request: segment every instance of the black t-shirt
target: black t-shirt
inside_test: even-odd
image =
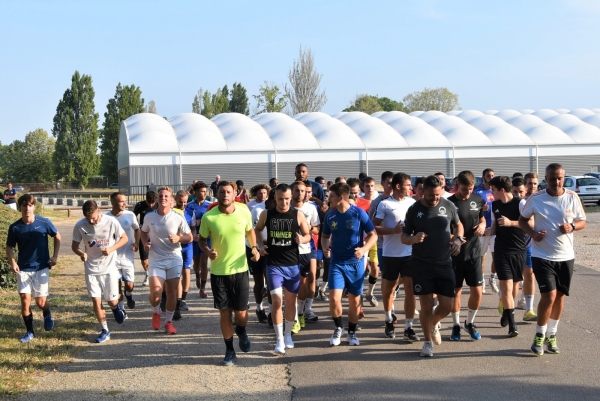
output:
[[[16,195],[16,191],[13,187],[13,189],[6,189],[4,192],[4,198],[5,204],[12,204],[16,203],[16,198],[8,198],[8,196],[11,196]]]
[[[483,216],[483,207],[485,203],[480,195],[472,193],[468,199],[464,200],[460,200],[454,195],[448,198],[457,208],[460,221],[462,223],[464,230],[464,235],[466,242],[462,245],[460,254],[454,257],[456,259],[461,261],[471,259],[480,258],[482,255],[480,243],[478,237],[474,235],[474,227],[479,224],[480,220]]]
[[[265,225],[267,229],[267,264],[275,266],[293,266],[298,265],[298,258],[299,252],[298,245],[295,240],[295,234],[299,232],[298,214],[298,210],[291,208],[288,212],[282,213],[273,208],[267,210],[267,215]]]
[[[218,183],[215,181],[211,183],[210,188],[214,196],[216,197],[217,193],[217,191],[219,183]]]
[[[434,264],[447,264],[451,263],[451,255],[450,238],[453,226],[459,222],[458,212],[455,205],[446,199],[441,198],[439,202],[435,207],[429,208],[424,206],[420,200],[410,206],[406,214],[403,232],[409,235],[413,235],[423,231],[426,235],[423,242],[412,245],[412,256],[417,259]]]
[[[134,207],[133,212],[137,217],[139,214],[139,220],[140,228],[143,224],[145,215],[150,212],[156,209],[156,204],[154,207],[150,207],[147,203],[146,201],[142,201],[137,203]]]
[[[521,253],[526,252],[527,240],[525,233],[518,227],[504,227],[498,225],[498,219],[503,216],[512,221],[518,221],[520,215],[519,206],[521,199],[513,196],[513,199],[506,203],[497,200],[492,203],[492,212],[495,219],[494,223],[496,232],[494,251],[510,254]]]

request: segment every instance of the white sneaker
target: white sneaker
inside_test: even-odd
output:
[[[356,333],[348,333],[347,337],[347,341],[350,346],[356,346],[360,345],[360,343],[356,335]]]
[[[434,346],[432,342],[428,341],[425,341],[421,351],[420,352],[420,356],[425,357],[432,357],[433,355],[433,350]]]
[[[142,283],[142,286],[148,286],[149,284],[149,278],[147,274],[145,277],[145,278]]]
[[[289,334],[285,334],[284,337],[284,344],[286,349],[290,349],[294,348],[294,344],[293,342],[291,333]]]
[[[432,334],[432,338],[433,344],[438,345],[440,345],[442,342],[441,333],[440,335],[439,329],[437,326],[433,329]],[[425,349],[425,346],[424,347]]]
[[[525,310],[526,308],[526,303],[525,298],[519,298],[518,303],[517,301],[516,307],[517,309],[521,309]]]
[[[285,355],[285,345],[283,340],[278,340],[276,343],[275,349],[274,350],[274,354],[279,355]]]
[[[305,311],[304,316],[306,321],[311,322],[317,322],[318,320],[318,315],[315,314],[313,310],[307,310],[309,311]]]
[[[492,276],[490,275],[489,279],[489,283],[492,289],[495,293],[497,293],[499,292],[499,288],[497,283],[496,276]]]
[[[342,327],[337,327],[334,331],[331,337],[330,341],[330,345],[332,346],[336,346],[340,345],[341,341],[341,338],[343,334],[344,330]]]

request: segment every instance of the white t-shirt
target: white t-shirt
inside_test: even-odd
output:
[[[86,274],[91,275],[102,275],[112,272],[116,273],[116,264],[117,252],[111,252],[107,257],[102,254],[101,248],[110,247],[117,243],[125,232],[117,220],[113,217],[105,215],[101,215],[100,221],[95,225],[90,224],[84,217],[75,224],[73,231],[73,242],[84,242],[87,259],[84,263]]]
[[[534,231],[547,231],[544,238],[541,242],[532,241],[532,257],[537,257],[552,261],[566,261],[574,259],[573,233],[563,234],[558,227],[563,224],[582,220],[586,220],[585,212],[578,195],[574,192],[566,189],[563,195],[556,197],[550,195],[544,190],[532,194],[521,211],[521,215],[526,218],[534,217]]]
[[[404,197],[400,202],[391,196],[381,201],[378,206],[374,217],[378,219],[382,219],[381,225],[386,228],[393,228],[397,226],[399,222],[404,221],[408,208],[416,202],[412,197]],[[383,235],[383,242],[382,255],[389,257],[402,257],[411,256],[412,252],[412,246],[408,245],[402,244],[401,239],[401,234]]]
[[[259,204],[256,199],[249,201],[246,205],[249,209],[251,212],[255,206],[256,207],[257,204]]]
[[[258,222],[260,215],[265,209],[265,202],[261,202],[263,203],[256,203],[252,209],[251,208],[252,224],[253,228],[255,227]],[[266,225],[262,232],[262,236],[264,243],[266,243],[267,235],[267,230]],[[247,247],[250,247],[250,244],[246,236],[246,238],[245,242]],[[250,204],[247,204],[248,207],[250,207]]]
[[[128,239],[128,243],[122,247],[117,250],[117,259],[124,259],[129,261],[133,263],[135,255],[132,249],[135,239],[134,231],[139,229],[139,224],[136,217],[132,212],[128,211],[124,211],[118,216],[114,216],[111,211],[106,213],[107,216],[115,217],[127,235]]]
[[[316,227],[320,226],[320,222],[317,209],[316,210],[315,204],[309,202],[305,202],[301,208],[295,208],[296,210],[300,210],[304,215],[309,226]],[[310,242],[305,244],[299,244],[299,254],[309,254],[311,251]]]
[[[441,196],[446,199],[447,199],[453,195],[453,194],[444,190],[444,192]]]
[[[143,225],[141,230],[149,234],[151,245],[149,256],[149,262],[157,261],[165,258],[172,259],[182,259],[180,243],[171,243],[168,238],[170,234],[190,234],[191,230],[184,217],[180,214],[171,210],[169,213],[163,216],[156,211],[149,213],[145,216]]]

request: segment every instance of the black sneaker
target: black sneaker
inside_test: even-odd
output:
[[[398,322],[396,315],[392,313],[392,322],[393,324],[397,324]]]
[[[181,311],[180,309],[177,309],[174,311],[173,320],[180,320],[182,318]]]
[[[180,306],[180,310],[183,311],[189,311],[189,306],[188,306],[186,301],[185,300],[181,300]]]
[[[412,328],[409,328],[404,330],[404,334],[403,339],[410,342],[420,341],[420,339]]]
[[[267,322],[269,326],[269,327],[273,327],[273,323],[271,313],[269,313],[267,317]]]
[[[454,325],[452,329],[452,332],[450,336],[450,340],[455,341],[460,341],[461,339],[461,329],[460,325]]]
[[[125,296],[127,303],[127,307],[130,309],[134,309],[136,304],[135,300],[134,300],[132,295],[127,296],[126,294]]]
[[[519,333],[516,327],[515,326],[511,326],[513,327],[510,327],[508,333],[508,337],[513,338],[511,337],[515,337],[519,335]]]
[[[257,316],[259,323],[266,323],[268,322],[268,318],[265,311],[263,310],[259,310],[261,311],[256,310],[255,312]]]
[[[544,343],[546,345],[548,354],[549,353],[556,354],[560,353],[560,349],[557,344],[557,342],[556,335],[552,335],[550,336],[545,338]]]
[[[391,338],[395,338],[395,328],[393,323],[391,322],[385,322],[385,333],[386,337]]]

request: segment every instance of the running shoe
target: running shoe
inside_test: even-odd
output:
[[[268,291],[266,287],[263,287],[262,292],[262,297],[263,299],[268,298]]]
[[[327,302],[329,301],[329,297],[328,296],[327,291],[320,288],[319,289],[319,299],[322,301]]]
[[[360,345],[360,343],[357,337],[355,332],[349,332],[347,336],[347,339],[348,345],[352,346],[356,346]]]
[[[425,341],[421,351],[420,352],[420,356],[425,357],[432,357],[433,355],[433,350],[434,346],[432,342],[430,341]]]
[[[170,334],[171,335],[177,334],[177,331],[174,326],[172,322],[166,322],[164,326],[166,334]]]
[[[97,343],[102,343],[108,340],[110,340],[110,331],[103,329],[95,341]]]
[[[373,295],[369,295],[365,296],[365,298],[369,303],[372,307],[376,307],[378,306],[378,302],[377,298]]]
[[[450,336],[450,340],[455,341],[460,341],[461,339],[461,329],[460,325],[454,325],[452,329],[452,332]]]
[[[199,294],[200,298],[204,299],[208,297],[206,290],[202,289],[199,292]]]
[[[412,328],[409,328],[404,330],[403,340],[406,341],[411,342],[420,341],[420,339]]]
[[[29,331],[27,332],[26,332],[24,336],[18,340],[22,343],[26,343],[34,339],[34,333]]]
[[[538,356],[540,356],[544,354],[544,335],[540,333],[536,333],[534,337],[532,346],[531,347],[531,351]]]
[[[340,345],[341,341],[341,338],[343,334],[344,330],[342,327],[337,327],[334,331],[330,339],[330,345],[332,346],[336,346]]]
[[[279,355],[285,355],[285,344],[283,340],[278,340],[276,343],[275,349],[274,350],[274,354]]]
[[[433,344],[438,345],[439,345],[443,342],[442,341],[441,335],[437,326],[436,325],[432,331],[432,338]]]
[[[510,327],[509,326],[508,337],[511,338],[515,337],[519,335],[519,333],[516,327]]]
[[[465,330],[470,334],[471,339],[476,340],[480,340],[481,336],[477,329],[475,324],[473,323],[467,324],[467,323],[466,319],[464,325]]]
[[[518,302],[516,304],[515,308],[517,309],[521,309],[525,310],[526,306],[525,298],[519,298]]]
[[[44,330],[46,331],[50,331],[53,329],[54,325],[54,320],[52,319],[52,315],[50,311],[48,311],[48,315],[44,316]]]
[[[132,295],[127,296],[126,294],[125,297],[127,302],[127,306],[129,309],[133,309],[135,308],[136,302],[133,297]]]
[[[225,356],[221,364],[225,366],[231,366],[235,363],[237,362],[237,358],[236,354],[234,350],[226,350]]]
[[[174,312],[173,316],[173,320],[180,320],[182,318],[181,311],[181,310],[176,308],[176,310]]]
[[[488,280],[491,288],[492,288],[493,292],[497,293],[499,292],[499,288],[497,283],[496,276],[494,275],[490,275]]]
[[[308,310],[310,311],[305,312],[304,317],[306,322],[317,322],[319,318],[315,313],[313,310]]]
[[[272,328],[273,326],[272,316],[270,312],[267,316],[267,320],[268,326]]]
[[[498,306],[497,310],[498,308],[498,312],[502,317],[503,313],[504,309],[503,310],[503,305],[501,300],[499,300]]]
[[[525,312],[523,316],[523,320],[528,322],[537,321],[537,314],[532,310],[528,310],[530,311]]]
[[[298,321],[300,325],[301,328],[305,328],[306,324],[304,315],[298,315]]]
[[[552,335],[550,336],[545,338],[544,343],[546,345],[548,354],[549,353],[556,354],[560,353],[560,350],[557,344],[557,342],[556,335]]]
[[[180,306],[180,310],[183,311],[189,311],[189,306],[188,306],[186,301],[185,300],[181,300]]]
[[[266,323],[268,322],[268,318],[265,311],[263,310],[256,310],[255,312],[259,323]]]
[[[149,285],[149,279],[148,275],[146,275],[142,283],[142,287],[143,285],[144,287]]]
[[[393,324],[397,324],[398,322],[396,315],[393,312],[392,315],[392,322]]]
[[[384,334],[385,332],[386,337],[391,338],[395,338],[395,328],[393,323],[391,322],[385,322],[385,329]]]
[[[294,321],[293,325],[291,330],[292,334],[298,334],[300,332],[301,328],[301,327],[298,321]]]
[[[294,348],[294,345],[291,334],[285,334],[284,337],[284,344],[286,349],[290,349]]]
[[[239,336],[239,347],[241,351],[246,352],[244,353],[250,352],[251,348],[251,343],[248,336],[247,332],[244,329],[244,332],[240,335]]]
[[[152,328],[155,330],[159,330],[161,326],[161,314],[155,313],[153,313],[152,318]]]
[[[117,307],[113,309],[112,310],[115,320],[118,324],[122,324],[123,323],[125,319],[125,312]]]
[[[364,312],[362,308],[363,307],[359,307],[358,317],[359,319],[363,319],[365,316]]]
[[[127,320],[128,319],[128,315],[124,309],[120,310],[123,312],[124,316],[124,320]]]

